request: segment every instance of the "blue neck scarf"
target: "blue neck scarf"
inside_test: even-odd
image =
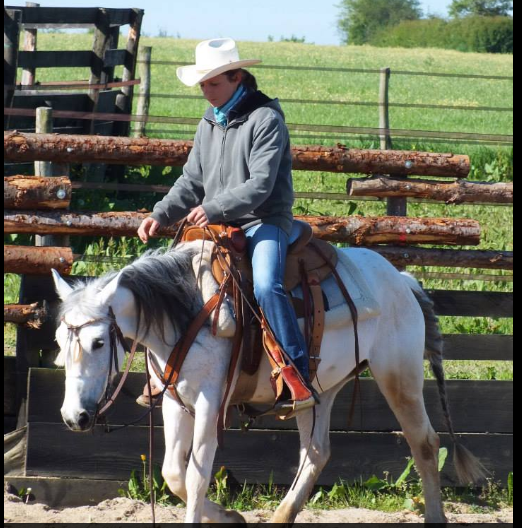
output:
[[[248,90],[241,84],[231,99],[224,105],[218,108],[214,108],[214,113],[216,120],[221,126],[225,127],[228,125],[228,121],[229,115],[232,110],[237,107],[239,103],[243,100],[248,93]]]

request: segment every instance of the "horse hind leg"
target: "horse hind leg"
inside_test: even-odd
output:
[[[409,445],[418,471],[422,480],[425,502],[425,523],[447,523],[442,503],[438,465],[438,456],[440,441],[429,420],[425,407],[422,390],[423,382],[422,364],[420,369],[405,369],[401,372],[388,373],[382,376],[376,368],[372,367],[372,372],[382,392],[400,424],[405,437]]]
[[[313,427],[313,413],[314,409],[310,409],[297,415],[297,422],[300,435],[300,458],[299,467],[301,471],[296,477],[291,488],[271,519],[270,523],[293,523],[296,517],[306,503],[320,474],[330,457],[330,446],[329,431],[331,410],[335,397],[344,384],[341,384],[321,394],[321,403],[315,407],[316,417],[315,427]]]

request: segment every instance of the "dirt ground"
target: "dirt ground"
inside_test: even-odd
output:
[[[4,493],[4,523],[116,523],[127,522],[131,523],[151,521],[150,505],[141,502],[123,498],[107,500],[95,506],[55,509],[43,504],[33,503],[26,504],[16,496]],[[296,522],[303,523],[423,523],[422,517],[410,512],[386,513],[360,509],[343,509],[326,511],[306,510],[299,514]],[[491,514],[476,514],[465,512],[462,506],[452,505],[450,509],[459,513],[448,513],[448,518],[451,523],[463,524],[488,523],[513,523],[513,509],[507,509]],[[183,523],[184,509],[179,507],[168,507],[156,506],[156,522]],[[263,511],[244,512],[247,522],[255,524],[270,522],[271,511]]]

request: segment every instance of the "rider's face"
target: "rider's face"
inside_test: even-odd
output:
[[[239,73],[233,80],[229,80],[226,73],[205,81],[199,84],[204,96],[212,106],[217,108],[226,104],[232,97],[238,88],[241,81],[241,76]]]

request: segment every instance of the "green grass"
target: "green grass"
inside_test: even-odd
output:
[[[265,64],[355,68],[379,68],[388,66],[399,70],[475,72],[498,71],[500,75],[509,74],[509,58],[491,59],[476,55],[465,60],[462,54],[429,50],[381,50],[370,47],[327,47],[280,43],[257,44],[245,43],[241,45],[242,55],[262,58]],[[379,76],[374,74],[271,70],[252,68],[261,88],[270,96],[282,99],[305,99],[356,102],[378,102]],[[390,103],[447,104],[469,106],[510,106],[506,103],[512,95],[512,88],[509,82],[457,80],[453,79],[401,76],[391,74]],[[512,127],[512,114],[495,114],[495,120],[486,112],[419,110],[394,108],[390,116],[392,128],[474,132],[507,134]],[[362,127],[378,127],[378,109],[353,106],[305,105],[295,103],[284,105],[288,123],[297,123]],[[194,41],[163,41],[144,39],[144,44],[153,46],[153,60],[168,60],[193,61]],[[151,115],[174,115],[186,117],[200,117],[206,106],[205,101],[166,100],[152,98]],[[198,90],[185,87],[175,79],[175,66],[152,66],[152,93],[198,94]]]
[[[329,510],[348,508],[363,508],[376,511],[393,512],[408,510],[420,514],[424,514],[424,501],[421,482],[414,470],[414,464],[411,458],[405,462],[406,467],[402,475],[395,481],[386,471],[382,478],[374,475],[366,481],[348,482],[341,480],[332,486],[315,488],[306,504],[306,509]],[[226,508],[238,511],[267,510],[275,510],[288,491],[288,487],[275,485],[271,474],[267,484],[241,484],[232,480],[227,468],[223,467],[215,474],[208,493],[208,498]],[[480,489],[468,488],[442,488],[442,497],[447,512],[464,513],[492,513],[501,509],[513,507],[513,487],[511,473],[507,486],[503,487],[500,482],[490,481]],[[142,454],[142,468],[132,471],[127,489],[120,489],[120,495],[138,500],[150,502],[150,490],[147,475],[148,461]],[[182,502],[171,494],[161,476],[159,467],[154,466],[153,486],[156,496],[156,502],[160,504],[181,506]],[[448,451],[442,448],[439,457],[439,470],[443,470]]]
[[[371,47],[323,46],[289,43],[245,43],[240,43],[241,54],[246,57],[262,58],[266,65],[356,68],[373,69],[387,67],[392,68],[390,103],[404,103],[500,107],[510,107],[513,96],[512,82],[475,79],[462,79],[393,75],[393,70],[511,76],[513,65],[513,56],[465,53],[436,49],[386,49]],[[252,68],[261,88],[270,96],[282,99],[308,99],[353,102],[378,102],[379,78],[377,74],[359,73],[270,70]],[[431,109],[391,109],[391,128],[503,134],[513,134],[513,117],[511,113],[472,112],[456,110],[446,111]],[[352,106],[339,106],[288,104],[284,107],[288,123],[378,127],[378,109]],[[145,37],[139,43],[153,48],[152,60],[193,62],[196,41]],[[152,94],[169,94],[199,95],[199,89],[185,87],[176,79],[176,65],[152,65]],[[177,100],[152,98],[150,112],[154,115],[200,118],[206,107],[206,101]],[[92,34],[40,34],[38,42],[39,50],[78,49],[86,50],[91,49]],[[88,69],[70,68],[61,70],[38,70],[38,80],[75,80],[88,78]]]
[[[4,274],[4,304],[14,304],[18,303],[21,278],[15,274]],[[16,341],[16,326],[8,323],[4,323],[4,355],[12,356],[15,355]]]

